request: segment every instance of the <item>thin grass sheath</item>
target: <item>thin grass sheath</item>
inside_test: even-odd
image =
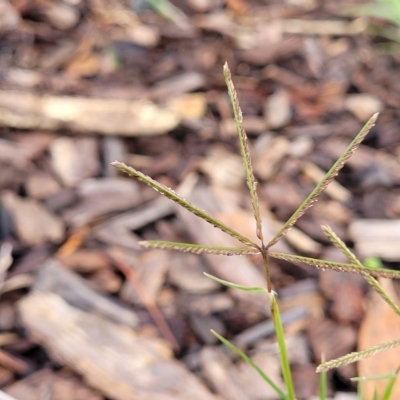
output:
[[[140,241],[139,244],[146,248],[153,248],[165,250],[170,250],[179,251],[184,253],[203,254],[209,254],[229,256],[236,255],[253,255],[261,253],[259,250],[252,248],[242,248],[226,247],[212,246],[183,243],[163,241],[155,241],[151,240],[149,241]]]
[[[225,63],[223,68],[226,84],[228,88],[229,95],[234,113],[234,117],[237,129],[239,140],[242,159],[246,174],[246,179],[250,194],[256,225],[256,235],[263,244],[262,223],[260,215],[258,199],[256,191],[256,182],[254,176],[250,155],[247,136],[243,126],[243,118],[237,95],[231,76],[230,70],[227,63]]]
[[[366,136],[375,124],[378,114],[376,112],[363,127],[341,156],[339,158],[325,176],[301,205],[272,239],[267,246],[269,248],[273,246],[296,222],[312,205],[318,197],[326,188],[329,184],[337,175],[347,161],[355,151]]]
[[[342,357],[323,363],[318,366],[316,371],[317,373],[325,371],[325,372],[331,369],[335,368],[355,362],[371,356],[382,351],[391,349],[400,345],[400,338],[392,341],[382,344],[374,346],[362,351],[358,352],[354,352]]]
[[[137,170],[128,166],[121,162],[116,161],[111,164],[121,171],[136,178],[140,181],[146,184],[167,197],[194,214],[231,236],[234,237],[243,243],[254,248],[258,248],[258,246],[250,240],[239,233],[228,227],[204,211],[193,205],[169,188]]]

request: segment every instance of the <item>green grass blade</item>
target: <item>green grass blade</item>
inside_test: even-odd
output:
[[[400,271],[388,269],[372,268],[368,268],[361,265],[348,263],[343,263],[317,259],[283,253],[275,252],[270,252],[268,253],[271,257],[275,258],[293,262],[298,262],[313,266],[317,268],[322,270],[329,269],[341,272],[348,272],[366,276],[382,277],[396,279],[400,279]]]
[[[229,235],[236,238],[241,242],[251,247],[258,248],[258,246],[250,240],[227,226],[204,211],[193,205],[172,190],[139,171],[120,162],[115,161],[111,164],[121,171],[133,177],[146,184],[167,197],[194,214],[195,215],[203,219],[212,225],[218,228]]]
[[[325,371],[355,362],[371,356],[375,354],[386,350],[391,349],[400,345],[400,338],[392,341],[382,344],[374,346],[362,351],[358,352],[353,352],[347,355],[321,364],[317,367],[317,372],[321,372]]]
[[[235,88],[232,80],[230,71],[227,63],[225,63],[223,67],[225,79],[228,89],[229,95],[234,113],[234,117],[239,138],[241,154],[246,174],[246,180],[250,193],[253,210],[256,223],[256,233],[258,238],[263,242],[262,225],[259,208],[258,199],[256,191],[256,183],[251,162],[248,144],[247,136],[244,130],[242,112],[239,105],[239,102]]]
[[[253,255],[258,254],[261,252],[254,248],[241,248],[229,247],[215,246],[201,245],[185,243],[162,241],[151,240],[149,241],[140,241],[139,244],[146,248],[153,248],[165,250],[173,250],[182,252],[186,253],[201,254],[209,254],[229,256],[236,255]]]
[[[394,376],[391,377],[386,387],[383,395],[381,400],[389,400],[391,397],[393,392],[394,386],[396,382],[398,376],[399,370],[399,368],[396,368],[398,369],[394,372]]]
[[[369,120],[360,131],[344,152],[335,163],[325,176],[306,199],[283,226],[267,245],[268,248],[272,247],[281,237],[287,233],[287,232],[315,201],[320,194],[321,194],[342,168],[346,162],[355,151],[359,145],[374,125],[378,115],[376,112]]]
[[[319,395],[319,399],[322,400],[326,400],[327,386],[327,376],[326,372],[322,372],[320,375],[320,382]]]
[[[390,373],[382,374],[378,375],[369,377],[356,377],[350,378],[351,381],[356,382],[370,381],[375,380],[390,379],[396,376],[396,373],[394,372],[388,372]]]
[[[244,353],[230,342],[220,335],[213,330],[211,330],[212,335],[213,334],[227,347],[242,358],[245,362],[256,370],[265,382],[269,384],[275,391],[281,400],[290,400],[280,388],[262,371],[260,367],[256,364]]]
[[[288,392],[288,400],[294,400],[296,399],[291,373],[290,365],[287,353],[283,326],[278,306],[274,292],[268,293],[270,299],[271,307],[271,315],[274,323],[276,334],[280,355],[282,373]]]
[[[223,285],[232,288],[237,289],[248,292],[263,293],[267,291],[265,288],[259,287],[248,287],[232,283],[233,282],[226,281],[204,272],[203,274],[206,276]]]

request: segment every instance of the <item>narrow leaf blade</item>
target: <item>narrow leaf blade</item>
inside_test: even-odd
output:
[[[227,226],[204,211],[193,205],[172,190],[139,171],[120,162],[115,161],[111,164],[123,172],[134,177],[140,181],[146,184],[167,197],[194,214],[231,236],[234,237],[244,244],[257,248],[258,246],[250,240]]]
[[[265,382],[269,384],[275,391],[281,400],[288,400],[288,398],[280,388],[264,373],[260,367],[251,360],[248,356],[226,339],[213,330],[210,331],[214,335],[227,347],[242,358],[246,363],[255,369]]]
[[[214,276],[204,272],[204,275],[225,286],[232,288],[237,289],[248,292],[261,293],[265,293],[267,290],[265,288],[259,287],[249,287],[236,284],[233,283],[225,280],[223,280]]]
[[[246,174],[246,179],[250,194],[254,215],[256,222],[256,233],[258,238],[263,242],[262,225],[259,208],[258,199],[256,191],[256,183],[251,162],[247,136],[243,126],[243,121],[242,112],[239,103],[238,97],[232,80],[230,71],[227,63],[224,64],[224,71],[225,81],[227,85],[230,99],[234,113],[234,117],[239,138],[241,154]]]
[[[297,221],[315,201],[317,197],[321,194],[342,168],[346,162],[355,151],[365,137],[375,124],[378,114],[376,112],[369,120],[360,131],[344,152],[335,163],[325,176],[306,199],[283,226],[267,245],[268,248],[272,247]]]

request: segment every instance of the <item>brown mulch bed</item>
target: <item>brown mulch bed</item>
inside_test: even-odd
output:
[[[233,118],[222,71],[223,62],[228,61],[241,104],[249,140],[266,236],[272,237],[284,221],[288,219],[372,114],[380,111],[378,122],[337,178],[319,200],[273,250],[345,262],[341,253],[330,244],[319,226],[328,225],[362,258],[377,257],[392,270],[400,267],[400,56],[379,53],[376,38],[365,35],[365,21],[342,16],[345,1],[177,0],[164,16],[145,1],[95,0],[0,0],[0,399],[77,399],[158,400],[181,399],[274,400],[276,395],[251,368],[218,343],[209,329],[219,332],[249,354],[281,387],[279,357],[265,297],[226,289],[203,275],[203,271],[248,287],[263,285],[262,265],[256,256],[230,257],[204,256],[143,249],[137,242],[147,238],[235,247],[231,238],[178,207],[144,185],[119,173],[110,163],[118,159],[155,178],[244,235],[255,239],[255,228]],[[298,400],[309,399],[318,393],[318,376],[314,371],[323,355],[328,360],[371,345],[400,337],[398,318],[374,298],[362,277],[273,260],[270,271],[282,311]],[[386,373],[398,367],[399,352],[393,351],[373,361],[341,367],[328,375],[330,396],[339,400],[343,392],[356,393],[349,377]],[[381,282],[396,297],[397,283]]]

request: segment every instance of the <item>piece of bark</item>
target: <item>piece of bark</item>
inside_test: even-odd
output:
[[[0,391],[0,400],[18,400],[14,398],[15,397],[10,396],[1,390]]]
[[[75,376],[67,371],[55,372],[48,369],[42,369],[29,376],[14,383],[5,388],[6,393],[20,399],[41,400],[47,397],[59,400],[103,400],[103,396],[89,388],[84,384]]]
[[[316,366],[312,364],[304,365],[300,367],[292,366],[292,373],[293,383],[295,391],[297,398],[302,399],[310,399],[314,395],[318,394],[319,380],[319,375],[315,372]]]
[[[170,266],[170,256],[167,251],[157,250],[147,251],[140,254],[134,266],[132,266],[141,285],[143,290],[145,290],[148,300],[155,304],[159,293],[164,283],[166,275]],[[143,302],[136,290],[133,286],[131,282],[127,281],[124,285],[120,294],[121,299],[137,305],[142,305]]]
[[[170,254],[171,262],[171,267],[168,273],[168,281],[182,290],[192,293],[208,293],[216,290],[220,286],[217,282],[205,276],[204,273],[209,271],[207,265],[203,262],[202,258],[192,254],[172,253],[174,254]]]
[[[355,345],[357,340],[357,334],[355,328],[350,325],[338,325],[331,320],[318,318],[311,321],[307,327],[307,331],[314,357],[317,361],[321,360],[321,355],[324,354],[327,361],[343,356],[353,351]]]
[[[78,187],[78,193],[82,199],[77,205],[64,211],[63,216],[64,220],[69,224],[75,226],[80,226],[91,222],[98,218],[113,212],[119,211],[123,211],[136,206],[142,203],[144,199],[143,193],[140,190],[139,185],[136,181],[124,178],[101,178],[97,179],[87,179],[81,182]]]
[[[251,400],[250,396],[240,384],[238,374],[235,367],[227,356],[222,351],[215,347],[206,347],[202,349],[200,358],[203,373],[214,389],[219,394],[225,399],[234,400]]]
[[[240,361],[237,365],[237,370],[239,377],[239,381],[249,397],[253,400],[275,400],[277,396],[276,392],[271,388],[251,366],[243,361]],[[273,382],[285,392],[285,387],[281,375],[281,369],[278,357],[274,354],[269,353],[264,350],[260,349],[259,350],[253,351],[250,358],[264,371]]]
[[[42,267],[38,275],[34,286],[34,290],[55,293],[65,299],[68,303],[85,311],[89,311],[109,320],[135,328],[138,322],[136,314],[132,311],[105,297],[104,297],[88,287],[85,281],[76,274],[66,269],[59,261],[49,259]]]
[[[81,138],[59,137],[52,142],[50,147],[50,151],[53,169],[65,185],[70,186],[75,186],[85,179],[96,176],[100,170],[100,164],[98,152],[98,143],[96,138]]]
[[[270,129],[277,129],[282,127],[288,124],[290,120],[292,113],[289,92],[285,89],[281,88],[267,98],[264,108],[264,116],[267,122],[267,127]]]
[[[253,159],[253,167],[256,174],[259,177],[263,180],[269,180],[275,174],[278,169],[282,159],[286,156],[289,148],[289,141],[283,137],[274,137],[263,135],[256,142],[252,153]]]
[[[172,202],[163,197],[150,201],[143,209],[124,213],[112,218],[97,226],[93,229],[92,234],[98,239],[110,244],[137,250],[142,249],[138,244],[139,238],[134,235],[132,231],[140,228],[148,224],[173,213],[174,208]],[[135,205],[133,204],[134,199],[131,199],[131,207]]]
[[[216,294],[209,293],[203,294],[205,295],[181,292],[179,302],[182,308],[188,312],[193,313],[204,316],[216,313],[225,311],[234,308],[234,302],[231,296],[225,293],[214,293]],[[212,282],[216,282],[210,279]]]
[[[361,220],[356,220],[349,225],[349,233],[351,238],[355,243],[356,250],[361,259],[372,256],[381,258],[388,261],[400,261],[400,219],[392,220],[375,220],[371,219],[365,220],[359,219]]]
[[[78,97],[61,97],[46,95],[42,96],[30,93],[2,90],[0,94],[0,126],[23,129],[68,130],[78,133],[84,132],[89,133],[96,132],[107,135],[137,136],[142,135],[157,135],[165,133],[175,128],[180,123],[180,117],[169,110],[158,106],[148,101],[129,101],[114,99],[97,99]]]
[[[28,194],[28,196],[38,200],[46,198],[59,192],[59,190],[62,188],[55,178],[48,173],[44,172],[38,172],[40,173],[35,173],[29,176],[28,177],[25,183],[26,190]]]
[[[62,222],[59,218],[48,211],[43,205],[32,199],[25,199],[18,196],[11,192],[3,192],[1,199],[2,202],[12,216],[16,233],[19,239],[27,246],[41,246],[47,241],[58,243],[64,238],[64,226]]]
[[[14,374],[9,370],[2,366],[0,366],[0,387],[4,387],[12,381]],[[0,400],[2,399],[0,394]],[[0,392],[1,394],[1,390]]]
[[[70,254],[58,254],[57,257],[62,263],[65,266],[72,270],[83,272],[94,272],[98,270],[110,268],[111,263],[108,257],[105,252],[99,249],[81,249],[77,251]]]
[[[195,377],[189,373],[181,363],[172,359],[170,349],[160,340],[138,336],[130,328],[112,323],[99,316],[76,309],[68,304],[58,294],[35,291],[23,298],[18,304],[22,324],[33,339],[45,348],[55,361],[72,369],[81,374],[89,385],[97,389],[113,400],[151,400],[156,398],[160,400],[187,399],[210,400],[216,398]]]
[[[358,342],[358,351],[364,350],[372,346],[399,339],[400,335],[399,317],[389,305],[374,290],[369,305],[367,308],[366,316],[360,327]],[[394,371],[398,368],[398,361],[400,357],[400,347],[396,347],[385,351],[359,361],[358,366],[358,376],[363,377],[370,377],[388,373]],[[388,381],[382,380],[374,380],[362,382],[363,396],[364,400],[373,400],[376,387],[378,398],[382,397]],[[391,280],[380,278],[379,281],[385,292],[397,305],[399,303]],[[391,397],[394,399],[400,398],[400,382],[396,380]]]

